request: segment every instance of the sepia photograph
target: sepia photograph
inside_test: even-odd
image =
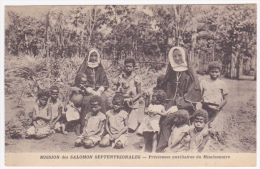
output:
[[[186,158],[202,154],[203,159],[229,159],[228,154],[254,154],[252,166],[256,166],[257,138],[256,86],[257,74],[257,4],[216,4],[106,5],[70,5],[4,6],[4,55],[5,155],[20,154],[40,154],[38,160],[61,158],[61,154],[75,154],[69,159],[87,159],[89,155],[97,159],[95,154],[105,155],[100,158],[111,158],[105,154],[114,154],[112,159],[157,158],[176,158],[179,154]],[[18,165],[10,158],[8,165]],[[142,156],[131,156],[136,153]]]

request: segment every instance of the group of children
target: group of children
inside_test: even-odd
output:
[[[209,130],[212,122],[227,102],[227,95],[228,91],[224,82],[217,78],[220,76],[221,66],[218,62],[212,62],[208,68],[210,79],[203,79],[200,83],[202,94],[202,108],[196,110],[191,116],[185,109],[179,109],[175,106],[165,111],[166,95],[164,90],[155,88],[150,93],[145,112],[146,116],[139,127],[139,131],[144,137],[143,151],[147,151],[156,152],[157,141],[160,133],[160,122],[161,116],[165,116],[169,113],[174,113],[173,124],[170,137],[168,142],[168,146],[164,152],[201,152],[209,139]],[[90,110],[85,117],[85,122],[82,134],[76,138],[75,147],[83,146],[86,148],[91,148],[97,146],[104,147],[111,146],[115,148],[124,148],[127,144],[127,138],[129,126],[129,113],[125,108],[126,102],[136,90],[124,90],[129,88],[129,84],[123,81],[122,85],[117,89],[121,91],[115,94],[112,101],[112,109],[108,110],[105,114],[101,112],[101,97],[93,94],[90,98]],[[29,128],[27,132],[28,136],[34,136],[37,138],[42,138],[47,136],[54,132],[59,131],[66,134],[65,128],[66,120],[66,110],[58,97],[59,89],[57,86],[51,86],[50,91],[43,91],[38,93],[38,98],[37,103],[33,110],[33,126]],[[133,84],[139,81],[134,78]],[[163,78],[159,76],[158,81]],[[84,80],[84,76],[79,78],[82,79]]]

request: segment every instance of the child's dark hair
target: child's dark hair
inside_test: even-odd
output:
[[[222,70],[222,66],[221,63],[217,62],[218,61],[214,61],[210,63],[208,67],[208,71],[209,73],[211,69],[216,68],[217,68],[221,71]]]
[[[50,90],[51,92],[55,90],[59,91],[59,87],[55,85],[54,85],[50,87]]]
[[[202,109],[198,110],[196,110],[193,115],[193,117],[194,119],[199,116],[199,117],[203,117],[204,118],[204,122],[207,123],[208,121],[208,112]]]
[[[153,96],[156,96],[156,98],[159,104],[164,104],[166,99],[166,94],[164,90],[153,90]]]
[[[39,99],[44,96],[48,97],[49,99],[50,95],[50,94],[48,90],[41,89],[41,91],[40,89],[37,95],[38,100]]]
[[[162,89],[162,83],[164,79],[165,75],[163,74],[161,75],[157,78],[157,83],[155,88],[154,86],[154,90],[158,90]]]
[[[114,105],[119,102],[122,107],[124,104],[124,97],[122,93],[116,93],[114,97],[113,96],[112,104]]]
[[[98,105],[101,105],[101,100],[100,96],[96,95],[92,95],[90,98],[89,104],[90,102],[90,104],[94,103],[98,103]]]
[[[177,120],[176,120],[175,124],[177,127],[187,123],[189,119],[189,114],[187,110],[181,109],[182,110],[178,110],[178,111],[174,113],[174,117],[177,118],[179,119]]]
[[[135,59],[132,57],[127,57],[124,61],[125,66],[127,62],[128,63],[132,63],[134,68],[135,66]]]

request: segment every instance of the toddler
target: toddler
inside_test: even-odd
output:
[[[155,153],[157,144],[158,134],[160,130],[159,123],[161,115],[165,115],[165,108],[164,106],[166,97],[166,93],[162,90],[154,90],[153,93],[152,97],[151,102],[145,112],[147,114],[148,114],[147,118],[145,118],[143,123],[145,123],[141,125],[144,125],[143,134],[145,143],[143,149],[143,151],[147,151],[152,150],[153,153]]]

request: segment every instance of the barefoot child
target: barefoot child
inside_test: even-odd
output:
[[[86,148],[90,148],[94,147],[100,142],[102,134],[104,133],[105,120],[106,118],[104,114],[100,111],[101,109],[101,99],[99,96],[95,95],[92,95],[90,99],[91,112],[87,113],[86,117],[85,118],[85,124],[83,129],[83,133],[79,136],[75,144],[75,146],[77,146],[78,147],[83,145]]]
[[[205,127],[208,120],[208,113],[204,110],[201,109],[194,112],[193,116],[194,120],[193,125],[190,127],[189,134],[191,138],[190,141],[190,152],[195,153],[201,152],[209,139],[208,129],[209,128]]]
[[[30,127],[27,131],[27,137],[33,136],[36,138],[42,138],[46,137],[51,134],[52,134],[52,132],[50,124],[52,116],[52,111],[51,106],[47,104],[49,96],[49,91],[45,90],[42,90],[41,92],[40,90],[37,96],[37,101],[33,108],[33,118],[32,120],[33,126]]]
[[[112,145],[113,148],[118,148],[116,149],[124,148],[127,144],[127,140],[128,120],[128,113],[125,111],[121,109],[123,109],[124,99],[123,95],[119,93],[117,93],[114,97],[112,103],[114,108],[106,112],[107,117],[106,124],[106,129],[108,133],[104,137],[101,141],[100,144],[101,147],[106,147]]]
[[[222,109],[227,102],[227,98],[228,90],[226,85],[225,82],[219,79],[220,74],[221,70],[221,64],[217,62],[212,62],[208,67],[210,78],[206,79],[203,79],[200,84],[202,93],[203,100],[202,103],[202,108],[208,112],[209,122],[210,123],[216,118],[217,114],[219,114]]]
[[[188,122],[189,118],[189,114],[187,110],[181,109],[174,113],[174,119],[173,117],[174,124],[172,128],[171,134],[168,142],[168,146],[165,150],[165,152],[169,153],[186,152],[189,150],[189,144],[190,138],[188,134],[189,130]]]
[[[52,108],[52,112],[51,127],[56,131],[60,132],[64,134],[67,134],[67,131],[65,131],[65,123],[66,123],[64,118],[65,114],[63,110],[64,110],[63,105],[63,104],[59,98],[59,88],[56,86],[51,86],[50,89],[50,95],[51,95],[48,101],[48,103],[51,107]]]
[[[129,57],[125,59],[124,64],[124,69],[123,73],[119,76],[116,85],[117,92],[120,92],[124,94],[125,102],[124,108],[129,114],[129,131],[133,131],[132,132],[136,130],[138,126],[138,121],[137,116],[139,105],[139,100],[141,96],[141,78],[136,74],[134,70],[135,66],[135,59],[130,57]]]
[[[144,125],[143,133],[145,144],[144,143],[143,151],[151,151],[154,153],[156,152],[156,148],[157,144],[158,134],[160,130],[159,123],[161,115],[166,115],[165,109],[164,104],[165,106],[166,93],[162,90],[154,90],[153,93],[151,102],[145,112],[148,116],[147,115],[142,124],[143,125]]]

